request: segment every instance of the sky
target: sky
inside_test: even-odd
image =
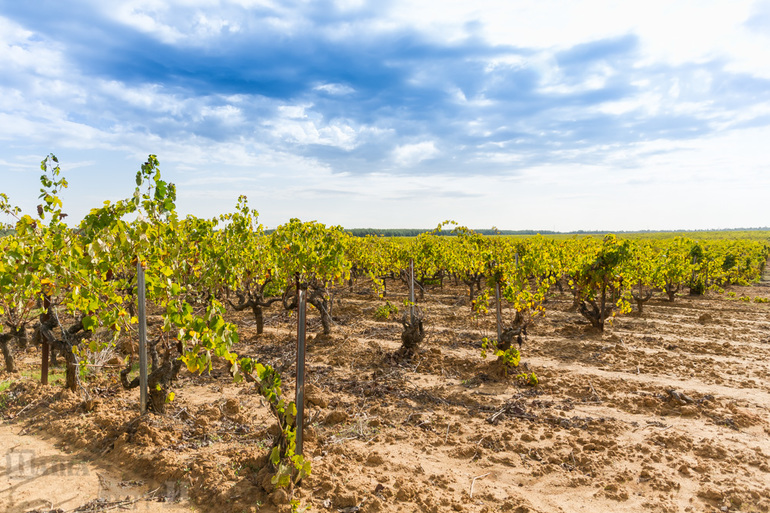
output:
[[[61,196],[72,224],[102,203],[132,196],[135,174],[149,154],[157,154],[164,179],[177,184],[179,214],[209,217],[233,211],[239,195],[245,194],[268,228],[296,218],[352,228],[430,228],[447,219],[472,228],[617,231],[739,228],[770,225],[770,0],[560,0],[286,0],[67,0],[0,0],[0,191],[32,215],[38,202],[41,159],[53,152],[70,186]]]

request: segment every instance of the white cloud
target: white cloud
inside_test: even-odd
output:
[[[239,24],[222,18],[216,17],[209,18],[209,17],[202,13],[198,13],[196,21],[196,28],[195,32],[198,37],[211,37],[218,36],[224,32],[228,32],[235,33],[240,32],[241,28]]]
[[[101,81],[98,86],[102,93],[113,100],[117,100],[127,107],[133,107],[148,111],[177,115],[182,114],[189,106],[189,102],[169,93],[165,92],[162,86],[157,84],[151,84],[136,86],[129,86],[121,82],[113,81]]]
[[[270,127],[272,135],[280,139],[291,141],[304,145],[314,144],[337,147],[347,150],[355,148],[357,141],[357,133],[355,129],[341,120],[334,120],[328,124],[318,123],[310,120],[299,121],[295,118],[286,118],[282,119],[274,119],[266,123]]]
[[[313,106],[309,104],[307,105],[285,105],[278,107],[278,112],[281,113],[283,118],[290,119],[306,119],[307,117],[306,110]]]
[[[396,164],[401,167],[412,167],[426,160],[432,159],[438,155],[439,151],[433,141],[420,142],[420,143],[397,146],[393,151],[392,157]]]
[[[347,150],[351,150],[357,146],[359,133],[363,128],[356,129],[350,122],[342,119],[334,119],[327,122],[322,116],[312,110],[312,105],[284,105],[277,108],[279,115],[273,119],[263,122],[273,136],[281,140],[289,141],[304,145],[315,144],[336,147]]]
[[[0,16],[0,65],[2,66],[4,75],[31,73],[42,77],[53,78],[63,76],[68,70],[61,45],[36,38],[34,33],[25,29],[13,22]]]
[[[184,33],[172,25],[164,23],[160,20],[166,12],[170,9],[170,5],[160,0],[131,0],[119,4],[116,9],[113,5],[103,11],[117,21],[133,28],[139,31],[153,36],[163,43],[173,44],[185,38]]]
[[[236,125],[242,123],[244,120],[242,110],[232,105],[225,105],[223,106],[216,106],[212,107],[206,106],[202,108],[201,113],[202,117],[216,118],[226,125]]]
[[[328,83],[319,85],[313,88],[315,90],[322,91],[332,95],[339,95],[341,96],[350,94],[355,92],[355,89],[343,84]]]
[[[737,0],[729,2],[706,2],[699,0],[650,0],[643,2],[620,2],[613,0],[586,0],[578,2],[565,2],[561,0],[518,0],[514,2],[495,0],[479,0],[472,2],[453,0],[419,2],[396,0],[388,13],[395,24],[415,27],[441,41],[455,41],[469,35],[468,21],[479,21],[483,28],[472,33],[481,33],[486,40],[495,44],[554,50],[568,48],[581,43],[630,34],[639,35],[642,55],[645,62],[680,64],[724,57],[730,61],[731,68],[770,78],[770,46],[762,35],[749,29],[745,24],[753,12],[754,0]]]

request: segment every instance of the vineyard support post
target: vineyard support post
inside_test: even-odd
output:
[[[137,263],[138,311],[139,333],[140,400],[140,412],[143,416],[146,412],[148,387],[147,362],[147,338],[146,315],[146,298],[144,269],[138,257]]]
[[[497,336],[498,343],[500,343],[502,336],[502,313],[501,296],[500,285],[499,281],[495,281],[496,314]]]
[[[297,372],[296,381],[295,402],[297,410],[296,423],[296,436],[295,440],[296,444],[295,452],[298,456],[303,454],[304,403],[305,358],[306,326],[306,292],[300,288],[298,282],[298,299],[297,303],[298,313],[297,336],[297,361],[296,366]]]
[[[41,337],[42,345],[41,379],[41,385],[48,385],[49,363],[49,352],[51,349],[49,341],[46,337]],[[43,296],[43,304],[44,312],[41,324],[46,323],[50,320],[51,313],[50,311],[51,307],[50,296],[44,293]]]
[[[415,306],[414,283],[414,264],[413,259],[410,259],[409,291],[410,311],[410,322],[413,327],[415,323]]]

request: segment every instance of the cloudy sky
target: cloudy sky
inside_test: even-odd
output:
[[[56,153],[71,187],[63,196],[66,210],[76,222],[91,207],[132,194],[135,174],[150,152],[158,155],[165,179],[177,183],[180,213],[208,217],[232,210],[239,194],[246,194],[265,225],[273,227],[293,217],[352,227],[431,227],[448,218],[474,228],[569,230],[705,229],[770,225],[770,0],[627,0],[371,0],[127,0],[0,0],[0,190],[31,214],[37,201],[40,159]]]

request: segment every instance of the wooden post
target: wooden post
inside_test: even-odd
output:
[[[49,353],[51,349],[49,341],[47,337],[41,336],[42,348],[41,377],[41,385],[48,385],[49,363]],[[47,323],[50,319],[51,314],[50,310],[51,306],[50,300],[50,296],[44,293],[43,296],[43,304],[44,312],[41,316],[41,325]]]
[[[148,388],[147,357],[147,337],[146,314],[146,298],[144,269],[141,263],[141,259],[137,256],[137,276],[138,298],[139,345],[140,387],[140,412],[143,416],[146,413]]]
[[[500,285],[499,281],[496,281],[495,284],[496,311],[497,337],[498,345],[501,341],[502,335],[502,319],[501,296]]]
[[[410,317],[411,325],[414,326],[415,322],[415,305],[414,282],[414,266],[413,259],[410,259],[410,271],[409,288],[410,310]]]
[[[296,436],[295,440],[296,444],[295,452],[298,456],[303,454],[304,403],[305,358],[306,318],[306,292],[299,287],[299,281],[297,281],[298,298],[297,305],[298,310],[297,333],[297,350],[295,403],[297,408],[296,425]]]

